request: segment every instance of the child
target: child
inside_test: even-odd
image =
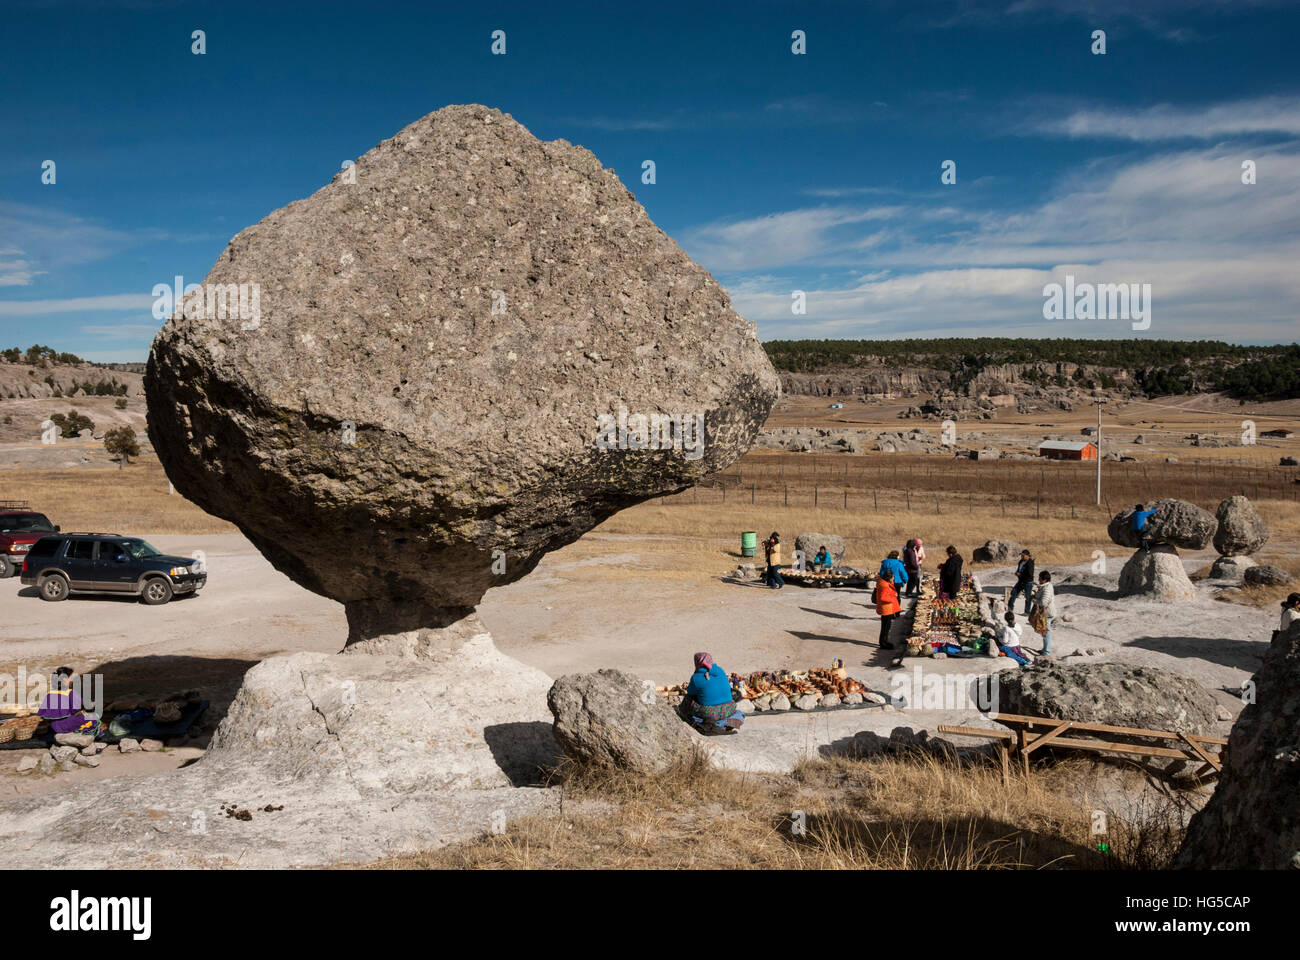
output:
[[[1014,660],[1022,667],[1029,665],[1030,661],[1027,653],[1021,646],[1020,632],[1021,628],[1017,623],[1014,611],[1008,610],[1004,617],[1005,623],[1001,628],[998,640],[999,646],[1004,654]]]

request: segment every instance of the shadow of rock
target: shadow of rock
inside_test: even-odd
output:
[[[801,610],[814,614],[838,619],[849,620],[865,619],[846,614],[804,607],[800,607]]]
[[[789,630],[790,634],[804,640],[815,640],[842,643],[847,643],[864,646],[874,647],[876,645],[868,641],[822,634],[796,630]]]
[[[1262,640],[1258,642],[1228,639],[1219,637],[1212,638],[1179,636],[1165,637],[1142,636],[1126,642],[1125,646],[1142,648],[1174,657],[1205,660],[1254,674],[1258,670],[1269,647],[1268,642]]]
[[[547,772],[561,760],[562,752],[554,736],[552,724],[541,721],[523,721],[486,726],[483,731],[484,739],[498,765],[514,787],[543,786]]]

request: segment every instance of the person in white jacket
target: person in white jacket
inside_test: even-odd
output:
[[[1046,622],[1046,630],[1043,636],[1042,656],[1050,656],[1051,650],[1051,639],[1052,625],[1057,616],[1057,609],[1055,604],[1054,591],[1050,571],[1041,571],[1038,576],[1039,584],[1034,593],[1034,610],[1041,610]]]

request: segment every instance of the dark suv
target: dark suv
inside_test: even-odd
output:
[[[165,555],[141,539],[110,534],[72,533],[44,536],[31,547],[23,564],[21,582],[25,585],[36,585],[41,598],[48,601],[62,601],[72,593],[95,593],[139,596],[147,605],[165,604],[175,595],[194,594],[206,584],[207,575],[199,560]]]

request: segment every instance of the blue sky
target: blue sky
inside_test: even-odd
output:
[[[954,3],[441,4],[432,2],[186,3],[163,0],[6,1],[0,29],[0,345],[41,343],[99,360],[143,360],[156,328],[150,290],[178,275],[199,283],[234,234],[278,207],[316,191],[340,168],[414,120],[448,103],[481,102],[509,112],[540,138],[579,142],[617,172],[659,225],[721,280],[763,337],[1134,336],[1128,321],[1044,321],[1042,287],[1071,273],[1079,281],[1151,283],[1152,327],[1138,336],[1272,343],[1296,340],[1300,280],[1300,6],[1285,3],[1050,0]],[[489,52],[494,29],[506,30],[506,56]],[[793,290],[807,294],[807,314],[791,314]],[[956,184],[940,183],[943,161],[956,161]],[[790,52],[795,29],[806,31],[807,54]],[[206,54],[190,53],[195,29],[206,31]],[[657,183],[641,183],[641,164],[655,160]],[[1095,29],[1106,31],[1106,55],[1091,53]],[[1245,159],[1256,163],[1256,184],[1240,182]],[[40,182],[45,160],[55,161],[55,184]]]

